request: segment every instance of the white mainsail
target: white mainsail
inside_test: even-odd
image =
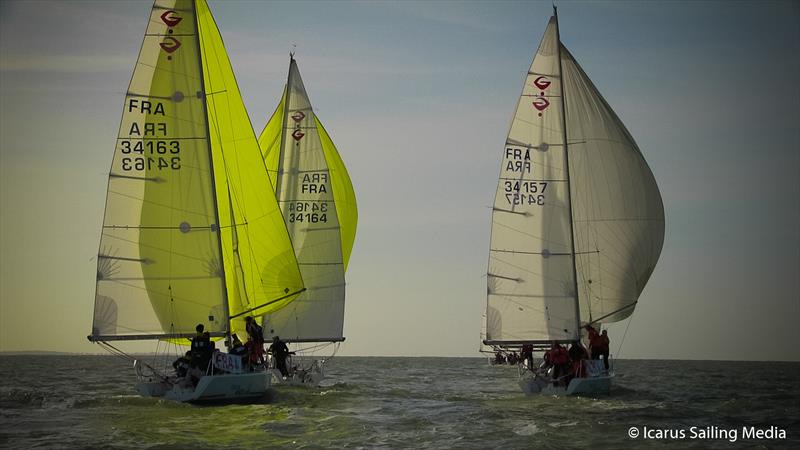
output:
[[[314,113],[295,60],[292,55],[286,89],[281,103],[259,139],[269,169],[275,164],[276,172],[271,174],[275,183],[276,195],[289,231],[303,278],[307,289],[290,306],[263,317],[265,337],[279,336],[282,340],[290,342],[331,342],[344,340],[343,331],[345,295],[345,262],[343,240],[340,205],[336,202],[343,197],[334,194],[334,188],[350,186],[348,194],[354,215],[355,198],[345,170],[340,160],[330,162],[327,157],[339,158],[336,151]],[[343,171],[346,178],[344,185],[336,186],[337,177]],[[347,219],[354,235],[354,218]],[[330,148],[323,146],[327,142]]]
[[[195,325],[202,322],[212,335],[221,336],[243,326],[243,315],[268,313],[292,301],[303,288],[301,275],[268,177],[219,32],[204,0],[156,0],[127,94],[108,183],[105,213],[98,257],[96,295],[91,341],[175,338],[193,336]]]
[[[571,341],[579,339],[581,322],[611,322],[623,319],[630,314],[659,257],[664,235],[663,205],[654,178],[633,139],[574,59],[559,40],[557,19],[552,17],[547,27],[526,79],[502,154],[501,171],[492,214],[492,227],[487,282],[487,343],[494,345],[515,345],[527,342]]]

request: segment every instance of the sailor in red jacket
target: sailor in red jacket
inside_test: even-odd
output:
[[[603,330],[601,335],[592,326],[587,324],[584,328],[587,330],[590,344],[590,351],[591,359],[603,359],[605,370],[608,371],[609,367],[608,359],[609,355],[609,339],[606,330]]]

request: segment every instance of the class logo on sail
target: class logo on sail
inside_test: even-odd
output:
[[[532,103],[538,112],[539,110],[538,116],[541,117],[543,112],[550,104],[549,100],[546,99],[544,90],[548,88],[552,83],[551,81],[544,76],[538,76],[533,82],[533,86],[541,90],[540,94],[536,97]]]
[[[533,84],[538,88],[542,90],[543,90],[550,86],[552,81],[548,80],[545,76],[539,76],[534,80]]]
[[[168,10],[160,15],[161,20],[171,29],[167,30],[170,34],[174,31],[170,28],[177,26],[183,19],[173,10]],[[171,54],[177,50],[181,45],[180,41],[171,36],[167,36],[160,44],[160,48],[169,54]],[[168,56],[167,59],[171,60],[172,56]]]
[[[297,129],[292,133],[292,137],[297,141],[299,141],[306,135],[301,130]]]
[[[182,17],[178,16],[176,12],[172,10],[168,10],[163,13],[160,17],[163,22],[169,27],[174,27],[182,21]]]
[[[542,111],[547,108],[550,104],[550,103],[546,98],[542,97],[537,97],[532,103],[535,108],[539,111]]]
[[[160,46],[166,53],[170,54],[176,51],[181,45],[180,41],[171,36],[167,36],[160,44]]]
[[[305,115],[302,111],[297,111],[290,117],[297,123],[298,123],[303,120],[306,116]]]

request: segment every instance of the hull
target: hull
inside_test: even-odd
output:
[[[230,374],[207,376],[201,377],[196,387],[182,383],[173,384],[165,382],[141,382],[136,385],[136,389],[142,396],[153,397],[162,397],[169,400],[194,403],[236,401],[259,398],[265,395],[271,384],[271,376],[263,371],[255,373]]]
[[[326,360],[314,360],[308,368],[302,369],[297,366],[293,366],[291,359],[287,363],[290,372],[288,376],[284,377],[277,368],[270,369],[273,383],[277,385],[302,386],[307,387],[318,387],[320,383],[325,377],[323,366]]]
[[[581,378],[573,378],[567,387],[559,386],[555,386],[547,379],[540,377],[527,376],[520,378],[519,385],[525,395],[590,395],[609,395],[614,373],[609,374],[600,376]]]
[[[283,377],[278,369],[271,369],[272,380],[275,385],[302,386],[307,387],[318,387],[320,382],[325,378],[323,373],[315,371],[304,371],[298,370],[286,377]]]

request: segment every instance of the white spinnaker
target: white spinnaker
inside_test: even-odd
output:
[[[283,341],[337,341],[343,339],[345,288],[344,268],[342,256],[341,237],[330,175],[311,106],[295,60],[291,59],[287,86],[287,103],[284,109],[284,130],[276,192],[295,251],[306,289],[294,302],[276,313],[264,316],[263,322],[266,339],[279,335]]]
[[[563,44],[561,52],[565,84],[566,115],[579,295],[582,320],[588,322],[596,320],[602,323],[616,322],[630,315],[658,260],[664,239],[664,214],[662,200],[653,175],[631,135]]]
[[[526,79],[502,154],[501,171],[492,214],[492,229],[487,281],[487,341],[499,344],[526,341],[572,340],[578,337],[576,299],[569,213],[570,206],[565,165],[563,121],[561,106],[561,82],[558,58],[558,40],[555,20],[551,18]]]

